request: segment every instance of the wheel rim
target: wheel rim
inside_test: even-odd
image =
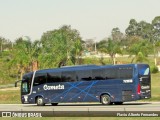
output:
[[[38,98],[37,102],[40,106],[43,102],[42,98]]]
[[[103,96],[103,102],[104,104],[108,104],[110,100],[108,96]]]

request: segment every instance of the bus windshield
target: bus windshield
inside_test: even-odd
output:
[[[23,92],[20,94],[25,95],[30,93],[30,91],[32,79],[33,74],[28,74],[24,76],[23,77],[22,84],[21,85],[21,90],[22,88],[21,92]]]
[[[149,66],[145,64],[140,64],[142,65],[138,65],[138,70],[139,76],[143,76],[150,75]]]

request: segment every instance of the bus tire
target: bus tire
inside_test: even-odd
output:
[[[104,105],[111,105],[112,104],[110,96],[107,94],[105,94],[101,96],[101,103]]]
[[[45,105],[43,97],[37,97],[36,104],[37,102],[37,106],[44,106]]]
[[[57,103],[51,103],[52,106],[57,106],[59,104]]]

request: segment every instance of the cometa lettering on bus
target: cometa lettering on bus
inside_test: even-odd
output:
[[[43,87],[44,90],[59,90],[64,89],[64,85],[59,85],[61,84],[55,86],[51,86],[45,85]]]

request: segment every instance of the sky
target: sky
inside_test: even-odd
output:
[[[121,31],[121,32],[125,33],[125,29],[128,27],[130,19],[134,19],[138,22],[143,20],[150,23],[156,16],[160,16],[160,0],[0,0],[0,36],[8,39],[12,41],[20,37],[29,36],[33,40],[39,40],[44,33],[51,30],[57,29],[64,25],[71,25],[72,29],[76,29],[80,32],[80,36],[81,36],[83,40],[90,39],[94,39],[98,41],[110,36],[111,32],[113,28],[118,27]]]

